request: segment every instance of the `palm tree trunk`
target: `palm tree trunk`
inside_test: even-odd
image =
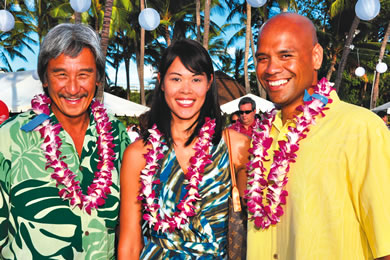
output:
[[[74,14],[75,20],[75,24],[77,24],[81,23],[81,13],[75,11]]]
[[[350,46],[354,37],[355,31],[359,24],[360,20],[355,14],[355,17],[353,21],[347,38],[346,41],[343,52],[337,72],[335,83],[335,88],[338,93],[340,86],[344,69],[347,61],[347,58],[350,52],[351,51]]]
[[[335,52],[332,57],[331,64],[326,76],[326,78],[329,82],[330,80],[330,79],[333,73],[334,70],[335,72],[335,65],[337,61],[337,56]]]
[[[257,59],[255,57],[255,49],[253,37],[252,32],[252,28],[250,28],[250,44],[252,52],[255,68],[257,68]],[[266,93],[264,89],[259,81],[256,76],[256,80],[258,89],[259,96],[265,99],[266,99]]]
[[[210,20],[210,7],[211,3],[209,2],[212,0],[205,0],[204,18],[204,29],[203,42],[203,46],[207,51],[208,49],[209,34]]]
[[[244,62],[244,73],[245,87],[246,93],[250,93],[251,92],[249,80],[248,67],[249,50],[249,46],[251,34],[251,7],[249,3],[247,1],[246,4],[247,15],[246,24],[246,28],[245,43]]]
[[[197,34],[197,41],[200,42],[201,42],[201,33],[200,29],[201,25],[200,10],[200,6],[201,6],[200,0],[195,0],[196,4],[196,18]]]
[[[126,72],[126,88],[127,100],[130,100],[131,91],[130,90],[130,60],[129,58],[127,59],[128,58],[124,59],[125,68]]]
[[[101,37],[101,48],[104,56],[106,56],[109,38],[110,25],[112,12],[113,0],[107,0],[105,6],[105,7],[102,30]],[[105,76],[104,79],[98,86],[97,95],[96,94],[96,99],[102,102],[103,102],[103,97],[105,81]]]
[[[140,55],[139,62],[137,65],[137,70],[139,79],[140,89],[140,100],[142,105],[144,105],[146,104],[145,99],[144,80],[144,63],[145,43],[145,29],[141,28],[140,46]],[[144,1],[142,0],[140,1],[141,13],[144,8]]]
[[[379,94],[379,85],[380,73],[376,72],[375,71],[376,75],[373,87],[373,93],[372,98],[370,104],[370,109],[375,108],[377,105],[377,101]],[[389,23],[384,37],[382,41],[378,62],[381,62],[384,56],[385,48],[386,50],[387,39],[389,38],[390,34],[390,23]]]
[[[169,47],[171,43],[171,37],[169,33],[169,25],[165,25],[165,38],[167,45],[167,47]]]

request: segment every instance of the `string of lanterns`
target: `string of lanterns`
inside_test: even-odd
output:
[[[144,8],[140,13],[138,17],[138,21],[141,27],[146,30],[151,31],[157,28],[160,23],[160,16],[158,12],[154,9],[152,8]],[[144,0],[140,0],[142,1]]]
[[[367,21],[371,20],[376,17],[379,13],[380,9],[380,1],[378,0],[358,0],[355,6],[355,12],[358,18],[362,20]],[[376,66],[376,71],[379,73],[383,73],[387,71],[387,64],[379,60],[378,64]],[[355,69],[355,75],[359,77],[362,77],[365,73],[365,69],[359,65],[359,61],[358,63],[359,66]],[[359,60],[359,55],[358,58]]]
[[[257,8],[258,8],[264,5],[267,1],[268,0],[247,0],[247,1],[252,7]]]
[[[15,21],[14,17],[10,12],[6,10],[6,2],[5,0],[4,9],[5,10],[0,10],[0,31],[6,32],[12,30],[14,27]]]
[[[91,0],[70,0],[70,4],[72,8],[75,12],[82,13],[86,11],[90,8],[91,4]]]

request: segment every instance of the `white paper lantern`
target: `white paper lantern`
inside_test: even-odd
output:
[[[13,15],[8,11],[6,10],[0,10],[0,30],[4,32],[6,32],[12,30],[14,26],[15,22]]]
[[[380,1],[378,0],[358,0],[355,6],[355,12],[359,19],[367,21],[371,20],[376,17],[379,13],[380,9]]]
[[[91,4],[91,0],[70,0],[70,4],[72,8],[75,12],[82,13],[86,11],[90,8]]]
[[[266,0],[247,0],[247,1],[252,7],[257,8],[262,6],[268,1]]]
[[[160,23],[160,16],[156,10],[152,8],[147,8],[143,10],[142,10],[138,17],[139,24],[146,30],[151,31],[157,28]]]
[[[386,72],[388,67],[387,68],[387,64],[383,62],[379,62],[376,66],[376,70],[378,73],[382,73]]]
[[[365,73],[365,69],[362,67],[357,67],[355,70],[355,75],[359,77],[362,77]]]

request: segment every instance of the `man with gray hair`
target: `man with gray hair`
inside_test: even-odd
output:
[[[239,120],[232,124],[229,128],[237,131],[246,135],[251,138],[252,136],[253,130],[258,120],[256,117],[256,104],[254,100],[252,98],[248,97],[243,97],[239,102],[238,106]]]
[[[114,257],[115,249],[115,228],[117,224],[119,207],[119,171],[124,150],[130,142],[124,125],[107,113],[101,104],[94,100],[96,90],[105,75],[104,68],[105,59],[100,48],[99,38],[91,27],[80,24],[60,24],[49,31],[41,45],[38,60],[38,72],[45,94],[33,97],[31,110],[8,120],[0,129],[0,259],[109,259]]]

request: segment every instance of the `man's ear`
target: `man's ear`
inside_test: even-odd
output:
[[[322,64],[323,56],[323,49],[322,47],[318,42],[313,48],[312,52],[313,66],[315,70],[321,69],[320,68]]]

